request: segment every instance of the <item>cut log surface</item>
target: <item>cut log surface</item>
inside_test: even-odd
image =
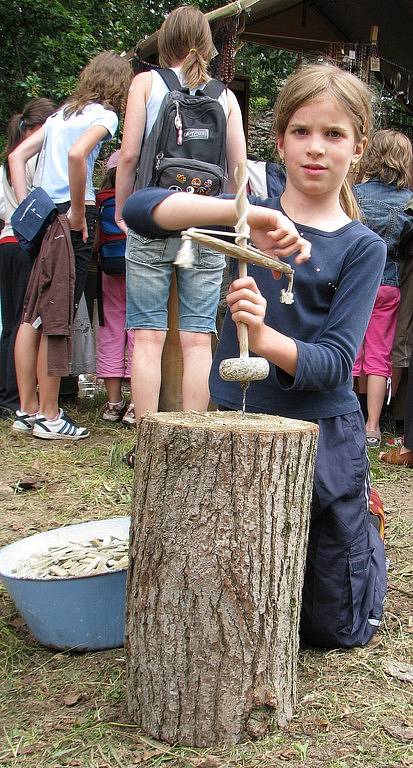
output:
[[[299,619],[318,428],[314,424],[272,416],[225,412],[148,414],[141,420],[138,431],[134,495],[132,510],[126,622],[127,696],[130,715],[143,730],[157,739],[202,747],[265,735],[272,721],[283,726],[291,717],[295,701]]]

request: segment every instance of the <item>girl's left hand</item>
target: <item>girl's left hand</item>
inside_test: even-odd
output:
[[[248,325],[250,346],[253,351],[258,338],[264,327],[264,321],[266,312],[267,302],[260,292],[252,276],[234,280],[231,284],[226,299],[233,319],[235,323],[243,323]]]
[[[69,222],[70,229],[74,231],[81,231],[82,235],[82,239],[85,244],[88,238],[88,232],[86,220],[84,212],[79,214],[73,213],[70,207],[66,214]]]

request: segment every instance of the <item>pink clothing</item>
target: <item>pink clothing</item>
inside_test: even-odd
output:
[[[102,294],[104,326],[98,326],[96,338],[96,375],[101,378],[119,377],[124,378],[130,378],[130,374],[134,339],[134,332],[125,330],[126,300],[126,275],[107,275],[102,272]],[[125,352],[127,348],[127,360],[125,360]]]
[[[379,288],[371,316],[362,345],[357,354],[353,369],[353,376],[357,377],[363,374],[368,375],[376,375],[388,378],[392,375],[391,353],[395,336],[398,309],[400,302],[400,288],[382,284]]]

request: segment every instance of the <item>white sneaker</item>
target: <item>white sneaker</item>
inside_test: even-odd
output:
[[[78,427],[62,409],[59,410],[59,418],[55,420],[49,420],[41,414],[37,414],[33,428],[33,435],[43,439],[48,439],[77,440],[86,438],[90,436],[90,432],[86,428]]]
[[[16,410],[16,417],[12,425],[12,430],[20,434],[24,434],[31,435],[33,431],[33,427],[36,419],[37,418],[37,414],[32,415],[24,411]]]

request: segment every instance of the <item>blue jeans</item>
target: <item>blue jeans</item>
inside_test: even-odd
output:
[[[194,263],[192,268],[175,267],[173,263],[181,243],[180,237],[171,237],[163,239],[150,239],[130,231],[128,237],[126,249],[126,274],[127,296],[126,327],[133,329],[151,329],[164,331],[168,329],[168,300],[173,269],[176,269],[177,279],[179,319],[179,330],[189,332],[216,333],[216,317],[225,258],[223,254],[217,253],[193,243]]]

